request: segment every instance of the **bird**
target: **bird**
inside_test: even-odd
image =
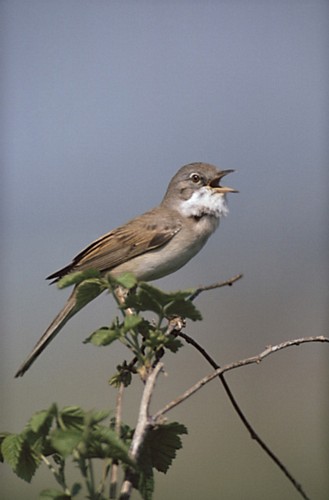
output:
[[[115,278],[126,272],[133,273],[138,281],[154,281],[178,270],[200,251],[217,228],[221,217],[228,214],[226,194],[239,192],[233,188],[221,186],[221,179],[235,170],[221,170],[209,163],[195,162],[182,166],[171,180],[160,204],[152,209],[109,232],[92,242],[74,258],[71,263],[47,277],[53,283],[58,282],[62,277],[74,272],[91,269],[96,270],[103,276],[109,274]],[[76,285],[63,308],[48,327],[17,372],[14,377],[22,377],[37,358],[63,327],[81,308],[81,304],[77,304],[76,296],[78,284]]]

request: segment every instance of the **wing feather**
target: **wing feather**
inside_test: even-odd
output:
[[[53,279],[55,282],[63,276],[74,271],[82,271],[91,268],[99,270],[101,272],[107,272],[119,265],[137,256],[162,246],[172,239],[181,229],[181,225],[175,216],[158,223],[157,208],[144,214],[137,219],[132,220],[126,224],[115,229],[94,241],[77,255],[70,264],[50,275],[47,279]]]

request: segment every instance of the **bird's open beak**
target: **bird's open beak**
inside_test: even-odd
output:
[[[221,186],[220,183],[221,179],[225,176],[235,171],[233,170],[224,170],[220,172],[219,172],[217,176],[209,183],[209,186],[217,192],[220,193],[238,193],[239,191],[233,188]]]

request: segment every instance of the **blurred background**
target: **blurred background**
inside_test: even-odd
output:
[[[19,432],[32,414],[56,401],[59,406],[75,404],[87,409],[115,407],[115,392],[106,382],[127,354],[121,345],[102,349],[81,344],[92,330],[111,321],[117,310],[110,296],[101,297],[71,321],[22,379],[13,379],[14,373],[65,301],[68,293],[47,285],[43,278],[64,265],[93,239],[159,203],[174,172],[184,164],[195,161],[211,162],[224,169],[236,169],[226,183],[240,190],[240,194],[229,196],[230,214],[200,254],[179,272],[155,283],[168,291],[226,279],[242,271],[244,278],[234,286],[206,293],[196,301],[204,317],[203,323],[188,323],[185,331],[202,344],[221,365],[261,352],[266,345],[304,336],[327,334],[328,306],[328,68],[329,2],[317,0],[264,1],[172,1],[4,0],[0,3],[2,32],[2,169],[1,178],[2,231],[1,252],[1,377],[2,395],[1,430]],[[328,345],[309,344],[277,353],[259,366],[245,367],[226,376],[249,420],[314,500],[328,499]],[[299,495],[243,428],[217,379],[168,416],[187,425],[190,434],[182,438],[184,446],[166,477],[157,473],[155,499],[298,499]],[[165,359],[167,376],[160,379],[151,408],[155,411],[212,370],[190,346]],[[1,499],[35,499],[42,488],[57,486],[47,469],[39,470],[30,486],[18,479],[6,465],[1,466]],[[137,381],[125,394],[124,420],[134,426],[142,386]]]

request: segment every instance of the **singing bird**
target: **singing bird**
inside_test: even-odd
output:
[[[182,166],[171,180],[164,197],[160,205],[102,236],[90,244],[76,256],[70,264],[47,277],[56,283],[60,278],[73,272],[94,269],[105,275],[109,273],[115,277],[127,272],[133,273],[139,281],[149,281],[158,279],[174,272],[183,266],[200,251],[219,224],[220,218],[228,213],[226,194],[239,191],[220,185],[221,179],[234,170],[220,170],[213,165],[199,162]],[[82,307],[76,300],[77,284],[65,305],[46,330],[17,372],[16,377],[22,376],[51,341],[63,327]]]

